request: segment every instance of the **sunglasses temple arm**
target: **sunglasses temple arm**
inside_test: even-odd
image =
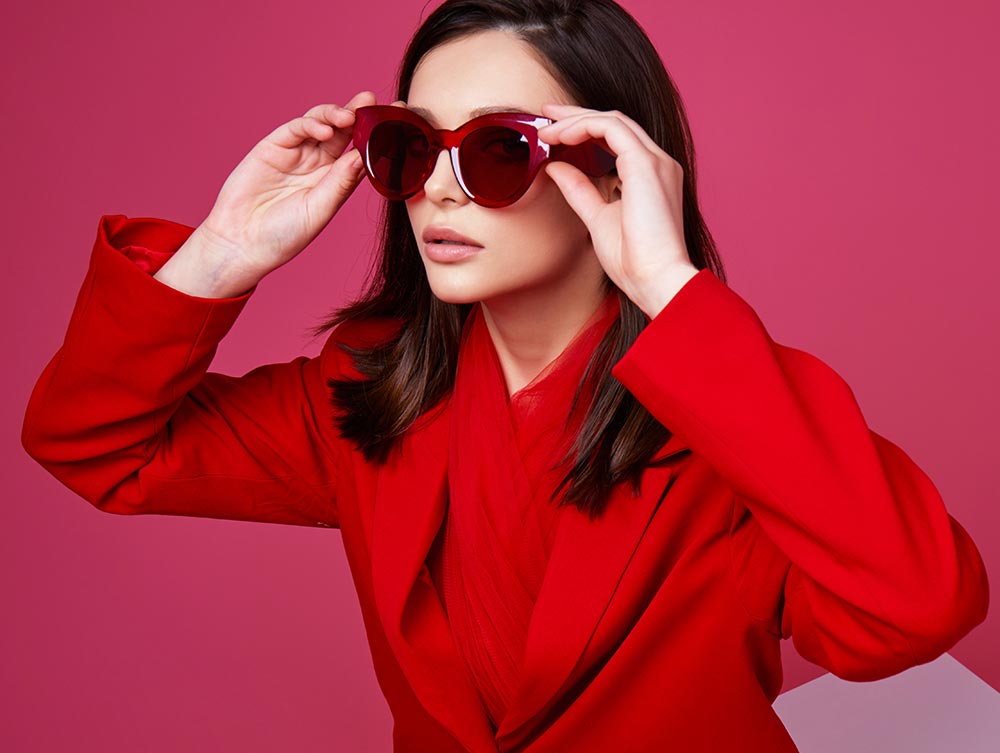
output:
[[[552,151],[550,157],[556,160],[564,161],[572,164],[591,177],[599,177],[607,174],[616,168],[616,156],[594,142],[585,143],[577,145],[557,145]]]

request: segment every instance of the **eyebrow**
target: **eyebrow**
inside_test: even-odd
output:
[[[472,119],[487,114],[506,112],[516,112],[523,113],[530,112],[522,106],[510,104],[500,104],[481,107],[471,110],[468,114],[468,119]],[[408,109],[424,118],[433,125],[437,125],[433,115],[430,111],[419,107],[407,105]]]

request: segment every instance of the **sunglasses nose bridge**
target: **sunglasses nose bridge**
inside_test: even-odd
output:
[[[463,176],[460,161],[460,149],[465,136],[462,128],[456,129],[441,129],[436,131],[436,143],[448,150],[453,173],[462,191],[469,198],[475,201],[475,197],[467,185]]]
[[[453,144],[449,149],[452,167],[455,176],[463,192],[467,196],[475,202],[476,198],[466,183],[461,169],[459,152],[460,152],[459,144]]]
[[[458,149],[457,145],[449,147],[439,141],[432,149],[433,154],[429,159],[426,175],[423,181],[424,191],[430,183],[433,190],[440,190],[439,187],[434,189],[434,184],[442,178],[435,179],[434,175],[441,159],[441,153],[446,152],[452,173],[463,193],[471,199],[474,199],[463,179],[459,162]]]

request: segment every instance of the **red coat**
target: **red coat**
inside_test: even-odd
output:
[[[544,585],[532,616],[520,687],[495,739],[456,650],[424,560],[445,513],[446,411],[424,416],[405,438],[403,455],[379,470],[335,432],[325,378],[357,374],[335,342],[375,342],[399,323],[385,320],[337,327],[318,356],[262,366],[239,378],[206,372],[216,349],[253,292],[231,299],[203,299],[184,294],[152,278],[128,257],[144,255],[130,245],[161,252],[161,262],[193,229],[164,220],[104,216],[63,346],[44,370],[28,403],[22,438],[26,451],[68,487],[107,513],[187,515],[340,528],[369,639],[375,672],[393,715],[395,752],[528,750],[534,753],[632,751],[795,751],[771,704],[782,686],[779,639],[791,636],[800,654],[846,680],[873,680],[933,660],[986,618],[989,587],[983,561],[968,533],[948,513],[931,480],[900,448],[868,428],[849,385],[819,358],[773,341],[750,305],[704,269],[653,319],[612,372],[675,435],[658,456],[671,458],[664,467],[647,469],[638,499],[622,483],[604,519],[592,524],[572,507],[564,509]]]

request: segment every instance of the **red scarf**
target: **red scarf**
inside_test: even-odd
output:
[[[569,448],[593,397],[593,384],[588,384],[572,417],[568,415],[574,393],[593,352],[619,314],[617,290],[613,288],[567,347],[532,382],[509,397],[498,356],[479,304],[473,308],[463,328],[452,400],[449,458],[449,506],[444,525],[443,545],[432,554],[431,569],[447,612],[457,648],[465,660],[493,723],[498,727],[516,691],[530,618],[546,569],[554,538],[557,507],[549,498],[571,465],[551,469]]]

